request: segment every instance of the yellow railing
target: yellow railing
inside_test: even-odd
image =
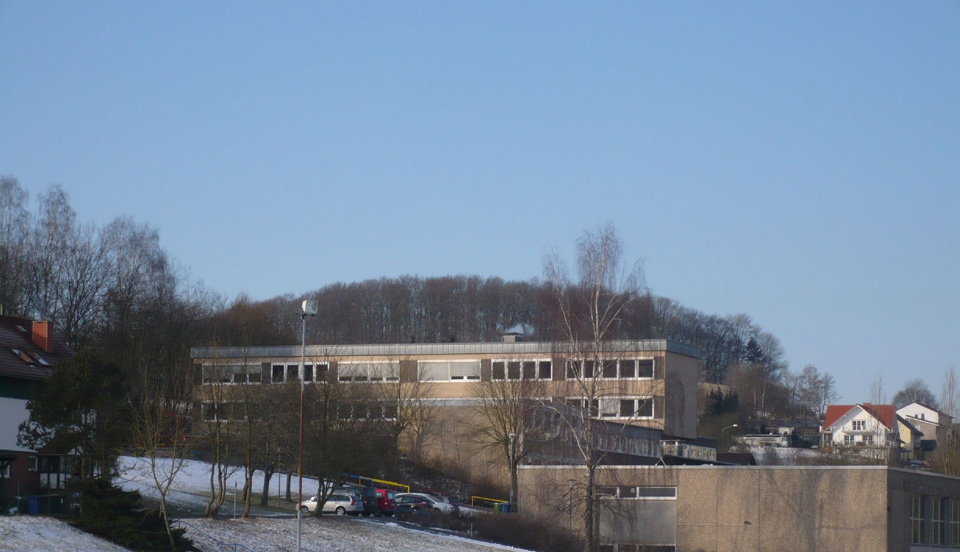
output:
[[[380,488],[388,488],[405,492],[410,492],[410,486],[401,483],[385,480],[360,476],[349,476],[356,479],[358,483],[363,484],[364,481],[369,481],[372,486],[376,486]]]
[[[471,506],[476,507],[482,507],[493,508],[497,504],[506,504],[509,502],[507,500],[503,500],[497,499],[478,496],[471,496]]]

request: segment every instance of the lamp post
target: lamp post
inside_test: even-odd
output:
[[[568,529],[572,534],[573,501],[573,489],[575,481],[573,478],[568,479],[569,486],[568,501],[569,518],[568,521]]]
[[[297,552],[301,552],[302,518],[302,512],[301,508],[302,502],[303,442],[304,398],[305,352],[305,336],[306,320],[308,316],[315,316],[318,309],[318,302],[315,300],[303,300],[300,315],[302,323],[301,342],[301,361],[299,369],[300,389],[299,424],[298,478],[297,528],[297,544],[296,548]]]
[[[732,425],[724,427],[721,432],[721,446],[723,443],[723,437],[724,433],[727,429],[736,428],[738,427],[738,424],[732,424]],[[729,447],[727,447],[727,450],[729,450]]]
[[[516,472],[515,449],[516,434],[510,432],[509,437],[509,456],[510,478],[510,491],[508,507],[511,511],[514,507],[515,501]]]

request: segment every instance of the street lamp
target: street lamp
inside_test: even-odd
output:
[[[568,501],[569,518],[568,521],[568,531],[572,532],[573,505],[573,489],[575,481],[573,478],[568,479],[569,486]]]
[[[509,506],[510,510],[514,508],[515,500],[515,491],[516,479],[515,475],[516,471],[515,454],[515,446],[516,434],[510,432],[509,437],[509,455],[510,477],[510,485]]]
[[[314,300],[303,300],[300,313],[302,323],[301,342],[301,361],[299,369],[300,383],[299,435],[298,470],[298,492],[297,515],[297,552],[301,552],[301,540],[302,530],[301,526],[302,512],[301,506],[303,497],[302,488],[303,456],[303,430],[304,408],[304,387],[305,365],[305,336],[306,320],[308,316],[315,316],[318,309],[318,301]]]
[[[738,427],[738,424],[732,424],[732,425],[724,427],[721,432],[721,440],[720,438],[721,446],[723,443],[723,437],[724,433],[727,429],[736,428]],[[729,447],[726,448],[729,450]]]

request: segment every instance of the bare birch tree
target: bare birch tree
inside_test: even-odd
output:
[[[555,297],[557,310],[556,343],[557,354],[566,360],[566,393],[568,410],[572,415],[560,416],[570,427],[570,432],[586,472],[586,480],[582,483],[583,525],[586,552],[592,552],[596,547],[598,540],[595,530],[597,518],[596,477],[604,455],[598,447],[597,425],[591,421],[602,414],[601,400],[616,394],[618,390],[603,377],[627,351],[618,350],[610,342],[618,335],[624,333],[623,316],[630,304],[640,296],[644,281],[642,268],[638,262],[626,269],[622,263],[623,246],[614,226],[608,223],[594,231],[586,231],[578,241],[576,265],[572,275],[557,254],[550,255],[545,262],[545,277]],[[645,406],[634,402],[630,408],[637,410]]]

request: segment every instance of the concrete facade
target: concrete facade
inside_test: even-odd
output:
[[[572,355],[563,344],[527,342],[482,343],[306,346],[306,385],[348,385],[355,389],[373,389],[377,386],[421,387],[416,393],[399,392],[393,395],[421,397],[435,408],[437,422],[429,439],[416,439],[407,434],[400,437],[402,451],[442,462],[470,474],[472,479],[501,484],[506,473],[501,454],[477,440],[475,428],[479,386],[497,380],[535,379],[538,401],[569,401],[581,396],[575,380],[568,379]],[[652,429],[674,437],[694,439],[697,431],[697,349],[664,340],[609,342],[610,349],[597,357],[616,366],[606,366],[616,377],[598,377],[598,419]],[[196,368],[200,401],[216,386],[229,394],[231,387],[241,383],[268,386],[298,378],[301,351],[299,346],[255,347],[194,348],[191,352]],[[624,417],[622,409],[635,409],[636,414]],[[372,391],[371,396],[385,396]]]
[[[598,472],[598,489],[617,488],[622,495],[600,497],[599,535],[605,551],[632,550],[642,544],[680,552],[778,552],[787,550],[798,552],[918,552],[960,548],[960,478],[881,466],[777,466],[759,467],[705,466],[622,466],[601,468]],[[520,469],[519,502],[521,510],[548,517],[568,516],[572,527],[577,528],[584,511],[576,499],[586,473],[584,468],[527,466]],[[573,504],[573,512],[563,510]],[[574,496],[566,499],[571,488]]]

